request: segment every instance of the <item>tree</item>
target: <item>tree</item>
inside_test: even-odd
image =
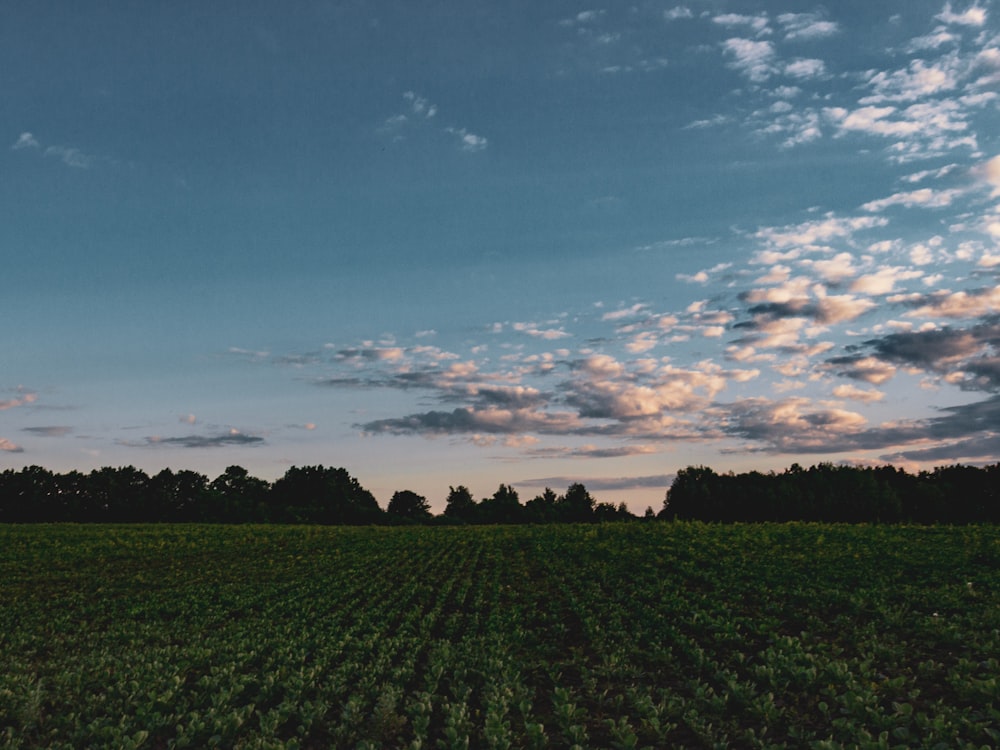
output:
[[[268,496],[270,521],[279,522],[333,524],[366,524],[383,522],[383,514],[373,495],[343,468],[329,468],[320,466],[290,467],[283,476],[274,483]]]
[[[390,515],[416,522],[427,520],[431,517],[430,506],[425,497],[408,490],[402,490],[394,493],[388,505],[387,512]]]
[[[449,487],[449,494],[447,498],[444,515],[452,519],[462,521],[466,523],[471,523],[475,521],[477,515],[478,507],[468,488],[463,485],[456,487]]]
[[[567,490],[566,494],[559,499],[557,504],[560,520],[572,523],[584,523],[594,520],[595,499],[591,496],[582,483],[573,483]]]
[[[248,522],[265,520],[267,516],[266,500],[270,486],[268,482],[249,475],[248,471],[243,467],[234,465],[229,467],[210,484],[211,500],[210,520],[225,522]]]
[[[480,505],[481,517],[485,523],[505,524],[522,522],[524,507],[520,504],[518,494],[514,488],[508,485],[501,484],[492,497],[483,500]]]
[[[556,493],[550,488],[546,487],[542,493],[526,503],[525,508],[525,514],[526,520],[530,523],[541,523],[539,524],[552,523],[558,521],[557,501],[558,499]]]

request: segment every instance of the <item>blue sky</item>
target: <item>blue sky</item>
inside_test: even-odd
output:
[[[925,468],[943,464],[996,462],[1000,454],[1000,8],[989,2],[639,2],[354,2],[20,4],[7,8],[0,34],[0,195],[3,262],[0,469],[38,464],[59,471],[121,465],[199,470],[213,477],[233,463],[271,480],[294,464],[344,466],[384,503],[399,488],[421,492],[440,511],[450,485],[466,484],[481,498],[504,481],[529,497],[582,480],[598,499],[659,508],[674,471],[695,463],[739,471],[829,461]]]

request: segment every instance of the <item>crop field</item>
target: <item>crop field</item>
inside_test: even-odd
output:
[[[583,526],[421,528],[224,526],[0,526],[0,747],[286,748],[994,747],[1000,744],[1000,528],[710,524],[650,522]]]

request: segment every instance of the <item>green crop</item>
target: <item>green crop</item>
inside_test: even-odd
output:
[[[1000,744],[1000,529],[993,527],[921,527],[677,523],[534,527],[368,528],[285,526],[0,526],[0,748],[573,748],[755,747],[978,748]]]

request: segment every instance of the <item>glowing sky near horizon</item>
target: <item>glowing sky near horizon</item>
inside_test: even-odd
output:
[[[439,511],[451,485],[466,484],[478,499],[512,483],[523,499],[582,480],[598,500],[659,507],[674,472],[691,464],[738,471],[831,461],[921,468],[1000,459],[1000,7],[994,2],[639,2],[260,2],[246,3],[25,3],[8,6],[0,32],[0,197],[3,258],[0,470],[36,464],[58,471],[122,465],[199,470],[213,477],[233,463],[271,480],[293,465],[344,466],[384,504],[396,489],[417,490]]]

